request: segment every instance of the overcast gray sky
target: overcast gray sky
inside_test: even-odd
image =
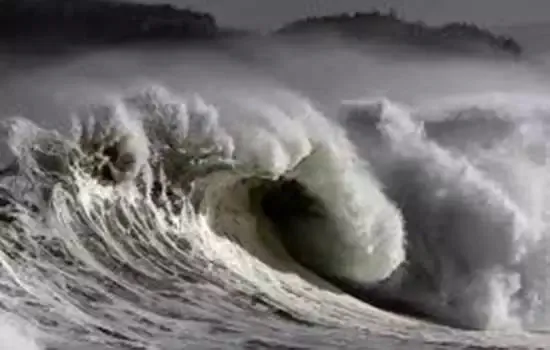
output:
[[[536,22],[550,21],[550,0],[140,0],[130,0],[134,1],[156,3],[170,3],[184,7],[190,6],[196,9],[207,11],[215,15],[220,24],[234,26],[259,29],[270,29],[297,18],[309,15],[320,15],[350,11],[365,11],[375,8],[383,9],[393,7],[403,16],[412,20],[423,20],[428,23],[433,24],[459,20],[473,22],[487,27]]]

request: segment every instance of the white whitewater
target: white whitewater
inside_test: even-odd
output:
[[[224,102],[210,102],[196,95],[181,94],[156,85],[76,110],[70,133],[48,130],[19,116],[5,121],[6,140],[16,160],[2,175],[0,304],[7,315],[17,321],[0,332],[21,349],[101,349],[266,348],[277,346],[300,348],[410,348],[425,346],[545,347],[549,339],[545,332],[550,326],[550,246],[547,210],[548,106],[542,101],[528,101],[538,108],[514,110],[505,102],[483,103],[473,97],[442,104],[404,106],[385,99],[344,102],[341,120],[328,118],[308,99],[288,91],[272,91],[269,97],[228,93]],[[402,316],[397,305],[385,311],[370,303],[374,295],[421,310],[422,317]],[[268,195],[276,202],[288,194],[298,209],[275,207],[280,223],[267,213],[262,198]],[[351,296],[334,285],[350,285],[360,292]],[[487,122],[496,135],[476,134]]]

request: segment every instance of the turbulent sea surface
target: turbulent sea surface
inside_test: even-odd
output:
[[[4,170],[0,174],[0,344],[7,349],[163,349],[372,349],[547,348],[550,343],[550,148],[550,99],[544,69],[521,64],[449,59],[439,62],[395,59],[350,49],[263,48],[241,54],[153,52],[106,52],[10,70],[1,85]]]

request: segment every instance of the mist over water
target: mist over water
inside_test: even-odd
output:
[[[403,50],[352,45],[330,38],[310,44],[267,39],[238,40],[221,48],[152,46],[90,52],[56,57],[9,56],[0,88],[0,113],[3,117],[2,161],[11,167],[1,175],[0,303],[8,321],[0,331],[6,342],[22,349],[90,349],[271,348],[420,348],[424,346],[543,347],[549,343],[550,315],[550,243],[548,189],[549,81],[545,67],[524,61],[502,61],[445,56],[430,57]]]

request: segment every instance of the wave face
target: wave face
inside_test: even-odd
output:
[[[329,120],[307,99],[287,91],[272,91],[266,97],[234,94],[212,105],[197,95],[186,96],[156,85],[75,110],[70,133],[44,129],[21,116],[4,121],[6,140],[15,160],[1,172],[1,305],[7,319],[46,347],[63,349],[146,348],[216,348],[230,345],[238,348],[307,347],[321,348],[374,346],[408,348],[421,341],[408,339],[408,335],[423,331],[422,343],[500,346],[548,344],[544,336],[529,332],[550,327],[549,262],[550,245],[547,224],[547,106],[542,98],[532,110],[513,109],[512,96],[491,104],[469,99],[426,106],[406,107],[384,99],[344,102],[338,123]],[[470,333],[459,328],[490,330],[494,332]]]

